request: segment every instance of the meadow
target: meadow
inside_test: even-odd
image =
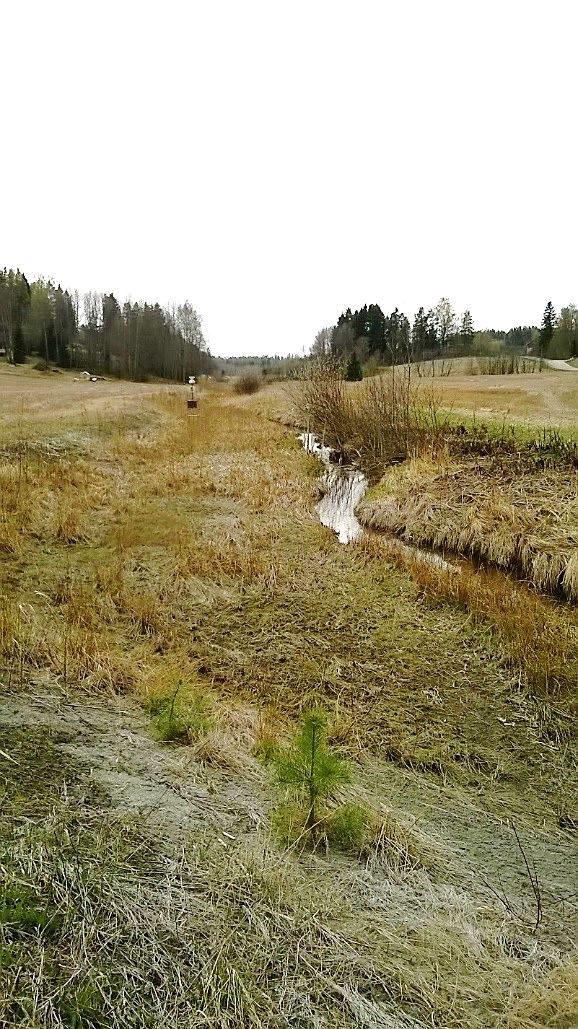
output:
[[[0,683],[0,828],[3,858],[0,874],[0,1024],[8,1026],[327,1027],[571,1029],[578,999],[578,968],[575,951],[577,842],[575,715],[578,658],[576,609],[491,569],[453,577],[402,559],[379,532],[344,547],[316,521],[318,463],[301,449],[292,428],[291,397],[278,385],[246,396],[213,384],[203,388],[197,412],[186,410],[186,388],[76,383],[66,373],[35,385],[0,374]],[[358,805],[371,814],[366,828],[335,846],[327,836],[287,841],[277,831],[281,795],[267,758],[292,737],[306,710],[323,708],[329,720],[329,745],[351,771],[327,803]]]

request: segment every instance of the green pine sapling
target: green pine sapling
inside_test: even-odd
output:
[[[349,781],[350,773],[346,763],[330,751],[326,737],[326,718],[321,711],[311,711],[304,715],[301,727],[289,749],[276,755],[274,761],[277,784],[287,788],[308,806],[304,828],[307,832],[314,830],[319,821],[319,801],[330,796],[337,786]]]

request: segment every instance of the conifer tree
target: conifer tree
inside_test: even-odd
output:
[[[356,351],[353,351],[349,357],[346,368],[345,375],[345,379],[348,381],[360,381],[363,377],[363,371]]]
[[[412,352],[419,361],[427,348],[429,340],[428,337],[428,331],[427,316],[424,311],[424,307],[420,307],[414,318],[411,334]]]
[[[277,783],[286,787],[306,804],[307,812],[304,828],[308,831],[313,830],[319,821],[319,802],[330,796],[337,786],[349,781],[350,775],[346,764],[330,751],[326,737],[326,719],[321,711],[311,711],[304,715],[301,727],[291,747],[287,750],[275,756],[274,763]]]
[[[30,304],[30,287],[26,278],[19,270],[5,268],[0,274],[0,334],[7,352],[8,359],[13,363],[24,363],[26,356],[26,348],[23,329],[25,320]]]
[[[553,336],[556,322],[556,317],[554,308],[552,302],[548,301],[545,308],[540,331],[539,343],[540,345],[540,368],[541,368],[543,357],[547,351]]]
[[[465,353],[470,353],[474,338],[474,331],[472,315],[470,311],[466,310],[463,314],[459,332],[461,345]]]

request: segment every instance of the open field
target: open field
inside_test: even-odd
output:
[[[578,375],[549,369],[542,373],[482,376],[457,373],[427,380],[428,384],[443,405],[460,414],[475,415],[482,419],[498,419],[505,417],[506,421],[520,421],[546,426],[576,427],[578,419]]]
[[[285,399],[277,388],[247,398],[209,388],[194,415],[185,408],[186,391],[121,383],[77,384],[57,375],[25,408],[0,376],[0,682],[0,827],[4,856],[0,875],[0,1023],[7,1026],[326,1027],[571,1029],[578,993],[574,944],[576,911],[576,620],[573,611],[512,588],[501,600],[524,606],[528,647],[520,646],[520,624],[499,628],[483,595],[471,602],[395,563],[386,541],[376,535],[344,548],[314,518],[317,467],[281,421]],[[331,717],[331,745],[351,763],[352,779],[332,800],[364,803],[380,830],[371,839],[344,849],[284,849],[270,826],[280,795],[264,757],[291,734],[303,709],[321,705]],[[155,728],[155,702],[177,689],[195,715],[185,744],[162,743]],[[540,633],[551,664],[544,676]]]
[[[469,359],[460,359],[453,362],[457,368],[448,376],[425,377],[419,378],[414,373],[411,379],[426,401],[433,395],[441,407],[456,419],[465,418],[492,424],[498,428],[512,424],[536,429],[551,428],[561,429],[565,434],[576,430],[578,423],[578,375],[553,370],[527,375],[465,375],[459,370]],[[289,396],[292,390],[283,384],[278,384],[260,393],[258,404],[262,411],[273,416],[282,410],[289,419]],[[353,382],[351,388],[354,392],[359,386]]]
[[[30,367],[13,366],[0,361],[0,436],[4,425],[12,424],[15,416],[31,422],[38,418],[44,423],[50,418],[75,421],[101,410],[109,412],[129,410],[143,398],[163,391],[163,386],[113,379],[94,383],[78,379],[78,372],[36,372]]]

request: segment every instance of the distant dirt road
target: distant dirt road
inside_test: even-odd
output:
[[[548,359],[546,362],[549,367],[557,370],[566,371],[571,371],[578,372],[578,368],[569,364],[567,361],[560,359]]]

